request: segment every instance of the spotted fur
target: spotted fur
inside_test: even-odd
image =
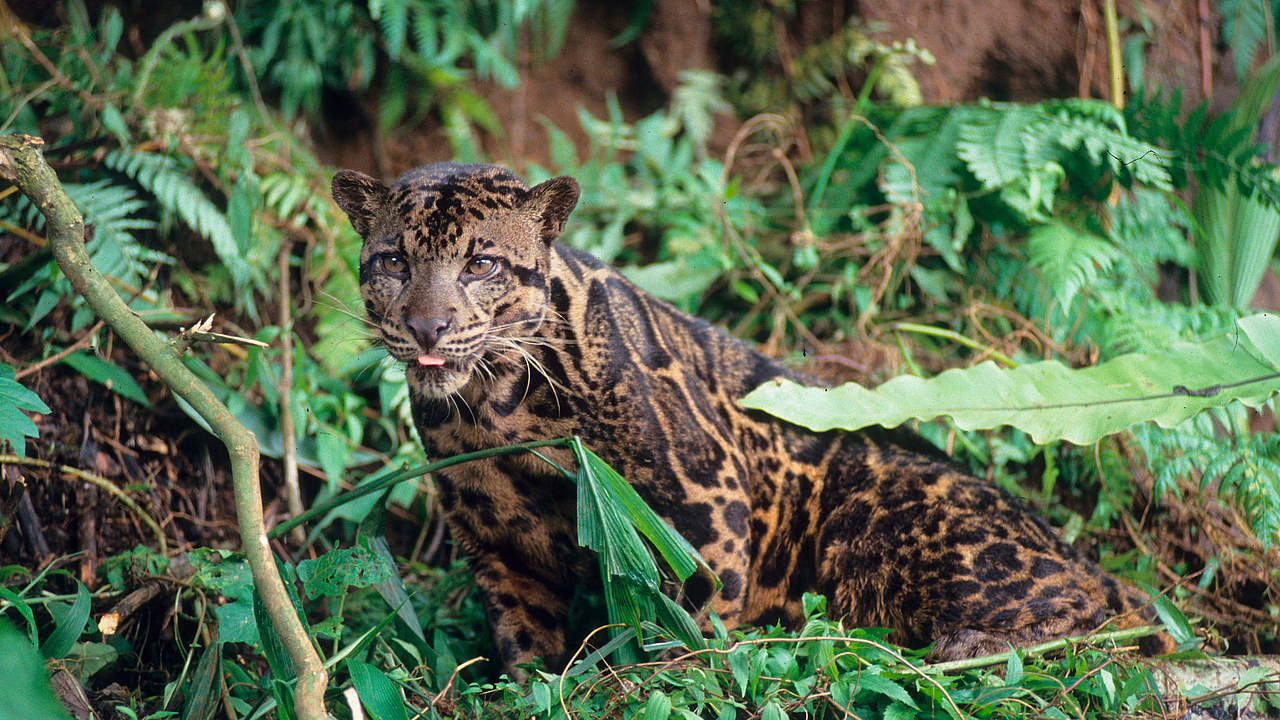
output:
[[[1114,614],[1123,626],[1139,622],[1140,597],[1079,556],[1041,520],[996,489],[960,471],[909,434],[888,431],[815,433],[735,404],[744,393],[773,378],[805,379],[718,329],[645,293],[596,258],[554,242],[579,196],[576,182],[563,176],[530,188],[512,174],[494,166],[438,164],[408,172],[389,186],[354,171],[340,171],[333,180],[333,195],[364,239],[359,278],[366,307],[392,357],[405,363],[415,423],[430,455],[441,457],[500,445],[576,434],[632,483],[647,502],[695,546],[724,584],[711,606],[725,622],[800,622],[803,592],[826,593],[831,613],[852,625],[893,627],[903,644],[933,643],[933,658],[967,657],[1096,629]],[[452,467],[437,476],[452,536],[470,557],[500,652],[509,668],[538,656],[552,663],[565,655],[568,600],[594,566],[575,541],[575,491],[571,483],[532,455],[512,455]],[[573,467],[567,452],[551,452],[556,463]],[[436,367],[416,362],[425,354],[445,360]]]

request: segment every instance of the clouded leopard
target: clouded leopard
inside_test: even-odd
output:
[[[1126,626],[1139,621],[1141,597],[1081,557],[1037,517],[995,488],[959,470],[904,431],[816,433],[738,405],[735,400],[768,379],[803,377],[720,330],[651,296],[590,255],[556,242],[580,192],[573,178],[559,176],[530,188],[506,169],[488,165],[433,164],[407,172],[389,185],[348,169],[333,177],[332,194],[364,241],[358,273],[365,307],[391,357],[404,363],[415,423],[430,455],[440,457],[519,442],[576,435],[631,482],[643,498],[697,548],[724,584],[711,606],[729,626],[741,622],[800,621],[803,592],[821,592],[829,598],[829,613],[851,625],[893,627],[902,643],[933,644],[932,657],[942,659],[982,654],[1094,629],[1116,614]],[[437,476],[452,536],[470,559],[502,657],[510,669],[537,656],[553,664],[565,654],[568,600],[595,564],[575,542],[575,491],[569,480],[525,453],[454,466]],[[569,468],[574,462],[567,452],[551,458]]]

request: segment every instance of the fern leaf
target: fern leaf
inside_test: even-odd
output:
[[[1222,15],[1222,29],[1223,39],[1232,50],[1235,69],[1237,78],[1245,78],[1259,48],[1266,38],[1268,26],[1272,21],[1270,4],[1269,0],[1219,0],[1219,10]]]
[[[1057,143],[1067,150],[1077,150],[1082,144],[1094,164],[1107,165],[1118,174],[1128,174],[1141,183],[1163,190],[1172,190],[1168,158],[1156,147],[1090,119],[1060,112],[1047,118],[1045,123],[1037,128],[1037,132],[1044,133],[1056,139]]]
[[[1099,273],[1109,270],[1119,254],[1112,244],[1097,236],[1059,222],[1053,222],[1033,228],[1028,241],[1028,250],[1030,263],[1041,271],[1047,286],[1064,309],[1069,307],[1080,289],[1096,282]]]
[[[239,286],[245,286],[251,279],[251,271],[244,259],[247,249],[238,244],[225,215],[190,179],[179,171],[175,160],[166,156],[120,149],[109,151],[104,158],[105,165],[128,176],[153,195],[162,207],[175,214],[192,229],[210,241],[219,258],[229,270],[233,280]]]
[[[378,21],[382,31],[388,57],[394,61],[398,60],[407,35],[409,23],[409,15],[408,0],[369,0],[369,8],[371,16]]]
[[[976,114],[960,129],[960,138],[957,144],[957,155],[966,162],[969,169],[987,190],[994,190],[1011,183],[1027,173],[1022,136],[1037,119],[1035,111],[1023,106],[1000,106]]]
[[[1105,101],[1088,98],[1066,98],[1042,102],[1040,107],[1052,114],[1062,113],[1077,116],[1101,123],[1120,133],[1127,133],[1125,118],[1123,112],[1110,103]]]

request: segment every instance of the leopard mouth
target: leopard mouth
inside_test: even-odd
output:
[[[464,359],[447,358],[428,353],[419,353],[406,360],[406,376],[410,382],[425,391],[427,395],[439,398],[443,398],[458,392],[471,380],[474,362]]]

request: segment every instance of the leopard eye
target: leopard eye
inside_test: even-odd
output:
[[[477,277],[481,277],[491,273],[496,266],[496,261],[491,258],[483,257],[471,258],[466,267],[466,273]]]
[[[380,256],[380,262],[383,270],[394,275],[400,275],[405,274],[408,270],[408,265],[406,260],[401,255],[390,253]]]

